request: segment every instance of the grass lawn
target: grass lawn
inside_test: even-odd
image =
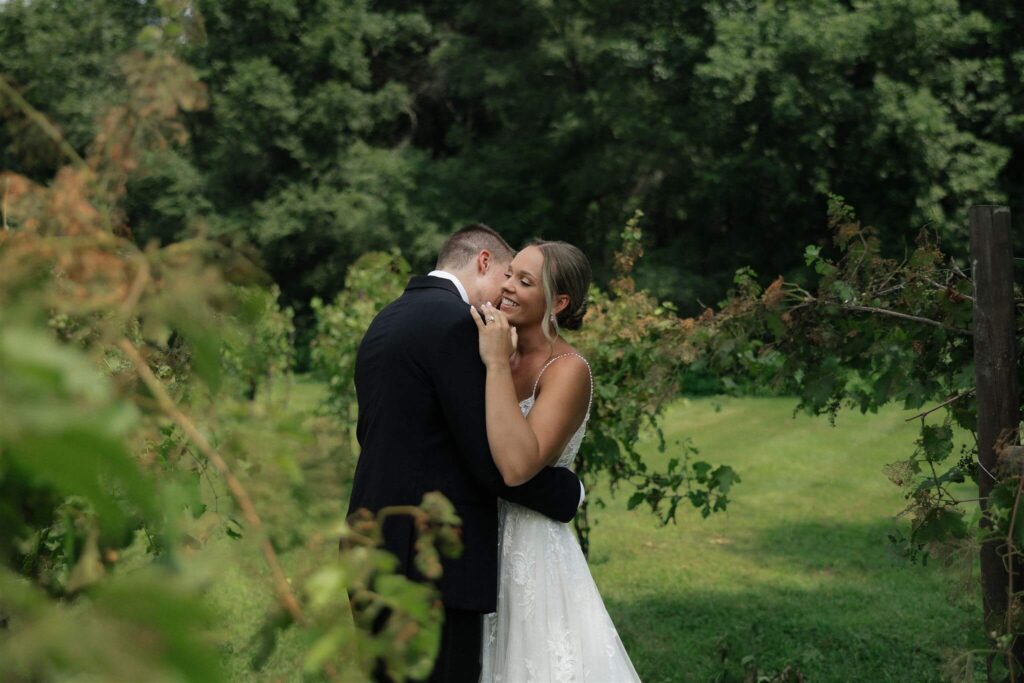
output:
[[[882,466],[911,452],[918,429],[896,408],[877,415],[841,414],[835,428],[824,418],[792,417],[794,399],[705,399],[677,402],[666,415],[667,439],[692,438],[702,460],[733,465],[744,481],[733,489],[729,510],[703,521],[693,508],[681,509],[677,526],[661,527],[647,511],[626,511],[627,491],[593,514],[591,569],[644,683],[712,682],[723,669],[723,652],[733,666],[752,655],[763,672],[772,672],[796,664],[811,683],[941,681],[940,670],[949,653],[967,646],[980,630],[979,590],[935,563],[912,565],[892,555],[886,536],[903,501],[901,492],[882,473]],[[265,568],[253,547],[248,568],[235,566],[218,579],[211,595],[232,626],[222,637],[227,665],[235,680],[301,680],[300,653],[306,645],[288,631],[256,672],[250,665],[264,646],[258,632],[273,601]],[[287,571],[296,576],[333,558],[333,543],[295,546],[281,557]],[[289,413],[307,414],[323,399],[322,386],[300,380],[287,402]],[[344,493],[336,485],[320,487],[316,495],[338,500],[320,502],[344,514]],[[670,456],[657,454],[653,439],[645,445],[652,463]],[[966,587],[954,598],[957,585]]]
[[[729,510],[703,521],[694,509],[679,515],[679,525],[659,528],[648,512],[625,510],[625,495],[596,511],[591,554],[592,571],[641,678],[648,683],[710,681],[722,668],[722,651],[735,663],[750,654],[769,673],[795,663],[812,682],[938,681],[945,658],[980,630],[979,590],[933,562],[922,568],[895,557],[885,536],[903,502],[902,493],[884,477],[881,467],[910,453],[917,434],[916,424],[903,422],[907,414],[894,408],[877,415],[841,414],[834,428],[826,418],[792,417],[794,399],[704,399],[679,402],[667,413],[666,435],[670,440],[691,437],[703,460],[732,465],[744,480],[733,491]],[[647,446],[653,463],[661,458],[652,441]]]

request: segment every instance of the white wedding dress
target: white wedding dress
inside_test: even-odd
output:
[[[515,504],[499,500],[499,586],[496,612],[484,617],[481,683],[630,683],[639,679],[602,601],[572,527]],[[554,466],[570,468],[579,449],[589,417],[590,410]],[[532,396],[519,403],[524,416],[533,408],[536,384]],[[537,384],[546,367],[559,358],[577,354],[563,354],[550,360],[538,375]]]

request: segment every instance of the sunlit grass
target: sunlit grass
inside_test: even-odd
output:
[[[910,454],[918,427],[904,421],[909,414],[892,408],[877,415],[841,414],[834,428],[825,418],[793,417],[793,399],[703,399],[678,403],[668,413],[665,429],[670,440],[690,436],[704,459],[733,465],[744,480],[734,490],[728,512],[703,520],[692,510],[680,515],[679,525],[659,528],[647,512],[625,510],[625,495],[594,514],[598,524],[592,536],[592,570],[641,677],[646,681],[706,681],[722,669],[721,652],[735,662],[751,654],[765,671],[778,670],[788,663],[798,665],[811,681],[936,681],[947,652],[966,646],[969,634],[979,633],[980,609],[973,584],[956,599],[952,597],[963,579],[935,565],[911,565],[893,555],[886,537],[904,503],[901,492],[881,473],[884,465]],[[645,445],[653,464],[669,456],[657,454],[653,441]]]

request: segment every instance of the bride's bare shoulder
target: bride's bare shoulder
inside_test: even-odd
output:
[[[589,397],[591,378],[589,363],[583,355],[570,345],[566,344],[561,348],[557,349],[541,373],[538,383],[538,395],[546,385],[557,385],[560,389],[559,394],[564,394],[566,390]]]

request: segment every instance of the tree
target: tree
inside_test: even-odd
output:
[[[816,225],[832,189],[850,198],[896,252],[907,245],[902,234],[927,222],[953,244],[964,239],[965,205],[1023,197],[1020,57],[1015,39],[1022,17],[1013,4],[970,0],[847,3],[837,0],[688,3],[608,0],[584,3],[441,1],[415,3],[276,0],[184,3],[171,3],[193,20],[175,47],[210,87],[212,107],[190,118],[191,146],[146,155],[125,202],[137,241],[169,242],[200,232],[230,243],[253,241],[295,313],[301,340],[311,336],[310,298],[329,300],[343,287],[345,268],[366,251],[398,247],[416,271],[428,266],[441,233],[466,222],[484,220],[517,243],[536,235],[566,239],[582,246],[596,264],[600,283],[610,282],[617,229],[639,206],[646,210],[648,256],[636,272],[637,283],[691,315],[719,297],[740,265],[799,279],[811,275],[800,258],[779,244],[826,242]],[[162,22],[154,3],[93,2],[89,11],[68,0],[4,3],[0,54],[26,99],[66,128],[71,145],[82,153],[88,125],[117,81],[101,66],[137,28]],[[45,176],[55,168],[51,150],[17,116],[8,125],[8,165]],[[48,67],[53,52],[64,56],[55,70]]]
[[[444,497],[427,495],[420,505],[387,509],[348,528],[336,508],[333,524],[307,504],[301,508],[310,550],[325,546],[337,560],[287,577],[277,554],[280,539],[260,513],[260,484],[272,490],[275,513],[303,494],[298,456],[308,443],[287,420],[269,420],[222,383],[223,370],[253,389],[265,375],[287,373],[289,318],[277,308],[274,293],[229,287],[232,282],[252,285],[258,270],[241,254],[200,238],[141,249],[133,243],[123,204],[142,155],[186,143],[180,112],[206,107],[206,91],[193,72],[166,49],[182,34],[181,17],[169,16],[165,25],[140,31],[139,47],[118,60],[124,88],[101,118],[87,154],[81,155],[4,80],[2,91],[69,158],[45,185],[18,173],[3,172],[4,208],[0,253],[0,467],[0,677],[17,681],[88,675],[99,679],[219,681],[226,677],[214,644],[225,618],[209,608],[195,555],[214,540],[252,539],[229,548],[219,562],[241,564],[247,551],[258,550],[270,575],[264,590],[277,598],[263,631],[265,660],[279,629],[299,630],[303,673],[338,680],[362,680],[379,658],[396,681],[429,673],[440,639],[441,608],[434,588],[393,575],[394,558],[376,548],[382,520],[391,514],[411,515],[419,532],[417,566],[428,579],[440,576],[439,553],[458,552],[457,517]],[[357,631],[343,608],[352,592]],[[241,349],[239,339],[253,340],[254,349]],[[335,555],[339,535],[347,545]],[[292,477],[281,487],[281,470]]]
[[[800,260],[777,245],[823,241],[816,227],[830,189],[841,192],[861,207],[866,220],[883,227],[886,244],[900,250],[904,231],[928,223],[951,240],[964,241],[965,206],[977,201],[1000,201],[1012,188],[1002,171],[1020,138],[992,133],[1016,120],[1001,90],[1009,82],[998,66],[1014,47],[1001,42],[1004,57],[982,58],[991,35],[1014,23],[1009,15],[990,19],[955,0],[852,4],[827,0],[805,3],[719,2],[693,6],[659,2],[542,3],[525,0],[495,8],[483,3],[430,3],[427,16],[448,30],[437,33],[435,83],[416,99],[423,128],[416,139],[438,158],[428,179],[442,225],[452,216],[484,215],[517,240],[536,233],[568,239],[585,247],[607,276],[614,226],[640,205],[647,214],[650,256],[637,281],[694,313],[721,294],[740,265],[802,277],[808,275]],[[467,182],[478,191],[461,192]]]
[[[899,516],[910,522],[890,535],[893,545],[913,562],[934,554],[974,565],[980,550],[985,612],[977,640],[988,644],[954,656],[957,680],[972,680],[977,673],[986,673],[991,681],[1020,680],[1024,642],[1020,619],[1021,495],[1024,490],[1019,445],[1020,396],[1008,408],[1017,416],[999,424],[1008,433],[984,435],[991,440],[981,452],[975,365],[990,360],[1024,377],[1020,356],[1007,353],[997,359],[977,357],[973,337],[990,328],[996,312],[977,313],[979,271],[968,277],[957,259],[943,250],[932,232],[920,230],[914,250],[903,259],[885,258],[877,231],[861,223],[841,198],[833,197],[830,210],[836,257],[808,245],[804,257],[817,275],[815,287],[807,288],[780,278],[762,290],[751,271],[738,273],[736,289],[694,341],[721,372],[740,372],[765,364],[778,369],[773,381],[800,396],[799,409],[836,419],[843,406],[871,412],[892,401],[919,411],[920,435],[913,453],[887,466],[885,475],[904,491],[907,504]],[[1018,287],[1013,304],[1017,314],[1011,331],[1019,340],[1024,328]],[[954,438],[955,427],[975,437],[957,451]],[[969,494],[962,485],[970,481],[977,487]],[[981,524],[969,524],[973,512]]]
[[[269,272],[279,283],[286,300],[300,304],[303,314],[312,295],[330,298],[343,287],[345,269],[362,252],[398,245],[420,260],[435,249],[439,239],[435,227],[409,199],[423,155],[407,145],[411,122],[411,95],[400,68],[407,53],[418,56],[432,29],[420,14],[376,11],[369,2],[276,0],[261,3],[258,13],[248,3],[198,2],[196,8],[203,18],[204,40],[188,45],[184,52],[212,91],[211,108],[192,119],[194,159],[204,178],[212,211],[211,234],[243,237],[259,246]]]

